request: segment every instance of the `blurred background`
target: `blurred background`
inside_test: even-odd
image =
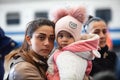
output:
[[[67,6],[78,5],[82,5],[86,6],[88,10],[88,14],[95,16],[100,17],[104,19],[108,25],[108,26],[110,33],[111,38],[113,43],[113,50],[118,53],[119,56],[120,54],[120,4],[120,0],[0,0],[0,25],[5,32],[5,36],[6,35],[10,37],[16,41],[20,44],[23,42],[24,34],[24,32],[26,28],[27,23],[32,20],[37,18],[44,17],[49,19],[50,18],[49,14],[51,10],[56,8],[60,6]]]

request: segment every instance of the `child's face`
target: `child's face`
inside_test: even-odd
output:
[[[65,31],[60,31],[57,36],[57,41],[60,48],[62,48],[74,42],[75,42],[75,41],[72,35],[69,33]]]

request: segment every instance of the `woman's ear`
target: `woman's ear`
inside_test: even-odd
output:
[[[25,38],[28,44],[31,45],[31,37],[27,35],[26,36]]]

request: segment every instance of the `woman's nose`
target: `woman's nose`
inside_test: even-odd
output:
[[[45,39],[44,44],[45,45],[49,45],[49,39]]]
[[[105,34],[101,31],[99,35],[101,37],[105,37]]]

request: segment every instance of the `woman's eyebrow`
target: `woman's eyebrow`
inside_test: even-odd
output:
[[[44,33],[35,33],[38,35],[47,35]]]

